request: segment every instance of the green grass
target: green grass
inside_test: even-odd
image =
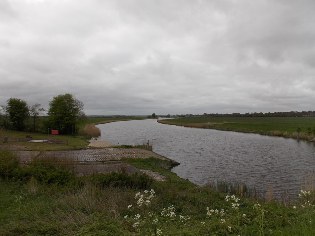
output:
[[[54,182],[46,181],[48,176],[53,176],[58,180],[64,173],[55,168],[46,168],[46,175],[37,175],[43,168],[42,163],[36,163],[31,172],[32,177],[19,179],[9,176],[0,179],[0,235],[156,235],[161,229],[162,235],[315,235],[315,213],[314,209],[315,200],[314,195],[308,195],[295,203],[296,209],[291,205],[287,207],[275,202],[268,203],[260,202],[261,206],[255,206],[257,200],[246,198],[242,198],[238,201],[239,205],[236,209],[232,207],[233,200],[225,201],[226,194],[220,193],[205,187],[199,187],[186,180],[181,179],[169,170],[172,164],[165,160],[150,158],[148,159],[129,159],[123,160],[139,168],[146,169],[158,172],[166,176],[167,180],[163,182],[147,181],[148,193],[143,190],[143,179],[136,177],[130,178],[123,174],[98,175],[93,177],[76,177],[76,181],[71,180],[68,184],[60,181]],[[300,207],[306,200],[313,206]],[[211,215],[207,215],[207,208],[215,210]],[[155,193],[151,195],[150,189],[154,189]],[[140,206],[140,198],[144,201]],[[224,215],[220,212],[224,209]]]
[[[83,136],[61,135],[52,135],[37,133],[25,132],[6,130],[0,130],[0,141],[1,139],[0,147],[1,149],[36,150],[40,151],[57,150],[62,150],[81,149],[86,148],[89,142],[87,138]],[[40,143],[18,142],[13,142],[3,143],[3,137],[16,138],[25,138],[27,135],[32,137],[32,139],[43,140],[51,139],[60,141],[60,143]]]
[[[299,138],[307,140],[312,140],[315,136],[315,117],[208,117],[202,116],[200,117],[183,118],[164,120],[160,121],[161,123],[168,124],[191,127],[200,128],[205,128],[222,130],[244,132],[256,133],[265,135],[282,136],[282,137]]]

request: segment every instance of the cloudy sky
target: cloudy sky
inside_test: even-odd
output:
[[[0,104],[5,104],[7,99],[14,97],[26,100],[29,104],[40,103],[47,108],[50,100],[58,94],[71,93],[84,103],[86,114],[159,114],[248,112],[263,111],[315,110],[315,0],[128,0],[0,0]]]

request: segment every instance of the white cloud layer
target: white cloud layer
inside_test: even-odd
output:
[[[215,0],[211,1],[207,0],[79,0],[0,0],[0,104],[5,104],[10,97],[23,98],[31,104],[40,103],[46,107],[53,96],[67,92],[72,93],[85,104],[86,114],[106,114],[197,113],[308,110],[315,110],[315,1],[311,0],[294,1],[290,0]]]

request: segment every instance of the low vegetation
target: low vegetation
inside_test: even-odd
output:
[[[315,117],[216,117],[200,116],[198,117],[191,117],[171,119],[161,120],[159,122],[164,124],[168,124],[188,127],[199,128],[217,129],[218,130],[233,131],[251,133],[255,133],[265,135],[276,136],[306,140],[310,141],[315,139]]]
[[[301,191],[298,201],[287,206],[274,202],[264,202],[253,199],[217,192],[207,187],[199,187],[186,180],[180,179],[173,173],[169,171],[170,165],[169,161],[150,158],[145,160],[141,159],[124,160],[138,168],[153,170],[162,174],[168,179],[163,182],[157,182],[144,175],[137,174],[128,176],[125,172],[106,175],[96,175],[88,177],[77,177],[73,175],[70,169],[49,161],[36,160],[28,166],[18,166],[15,156],[8,152],[1,152],[0,173],[0,235],[168,235],[315,235],[315,198],[314,194],[308,191]]]

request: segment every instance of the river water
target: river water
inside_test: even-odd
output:
[[[142,144],[148,141],[153,145],[153,151],[176,161],[181,164],[171,170],[177,174],[177,175],[199,185],[224,181],[230,183],[245,183],[249,188],[254,188],[262,195],[271,190],[276,198],[281,198],[284,196],[291,198],[295,198],[300,190],[306,188],[305,185],[314,185],[315,167],[315,145],[311,143],[276,137],[271,137],[254,134],[250,134],[203,129],[189,128],[160,124],[155,120],[141,120],[139,121],[127,121],[98,125],[101,130],[101,135],[100,139],[106,140],[114,144],[124,144],[129,145]]]

